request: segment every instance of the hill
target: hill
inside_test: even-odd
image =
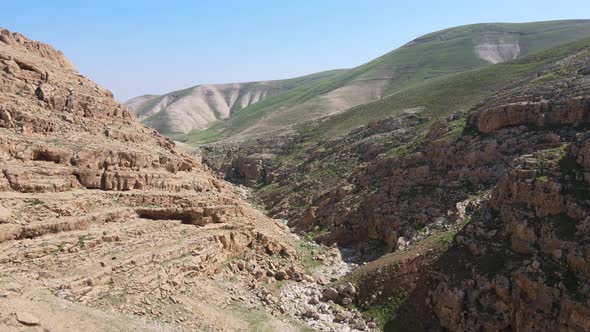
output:
[[[232,265],[235,258],[248,261],[248,269],[258,270],[269,265],[293,273],[302,270],[295,249],[296,242],[281,223],[269,219],[243,201],[233,186],[219,178],[195,156],[188,155],[175,147],[174,143],[136,121],[126,108],[114,101],[112,93],[79,74],[62,53],[43,43],[33,41],[19,34],[0,28],[0,331],[112,331],[267,330],[298,330],[297,326],[267,314],[250,286],[262,277]],[[229,287],[235,288],[242,300],[233,301]]]
[[[493,64],[515,59],[590,35],[590,20],[569,20],[514,24],[501,23],[468,25],[444,30],[420,37],[401,47],[372,61],[352,69],[322,80],[312,85],[294,89],[274,96],[242,110],[225,121],[216,123],[205,131],[196,130],[187,135],[188,141],[196,144],[226,138],[232,138],[236,140],[279,130],[283,132],[294,124],[341,113],[353,107],[371,102],[419,84],[439,78],[489,66]],[[368,122],[363,117],[355,119],[354,126]],[[371,120],[376,118],[367,113]]]
[[[292,79],[271,81],[240,83],[200,85],[185,89],[171,92],[164,95],[147,95],[136,97],[124,103],[136,116],[140,121],[164,134],[184,134],[194,130],[205,129],[216,121],[228,118],[243,109],[253,105],[271,96],[289,91],[293,89],[308,86],[343,71],[328,71]]]

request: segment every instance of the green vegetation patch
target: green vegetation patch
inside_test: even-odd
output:
[[[357,285],[361,285],[365,283],[370,282],[374,279],[376,273],[381,274],[394,275],[396,270],[406,261],[417,257],[417,254],[423,255],[427,253],[433,254],[434,256],[443,254],[453,242],[456,231],[452,230],[434,234],[416,244],[411,248],[406,250],[400,250],[384,255],[377,259],[357,268],[351,273],[339,281],[339,283],[351,282]]]
[[[233,304],[227,307],[231,313],[236,315],[248,323],[251,331],[270,332],[275,332],[277,327],[272,322],[273,318],[269,314],[263,310],[258,308],[249,309]],[[313,330],[302,326],[295,322],[290,320],[289,323],[292,325],[296,326],[298,331],[307,332],[313,331]]]
[[[36,198],[31,200],[30,199],[29,204],[32,206],[36,206],[45,204],[44,203],[44,202]]]
[[[224,138],[224,135],[218,132],[205,130],[203,131],[192,131],[184,136],[183,138],[184,140],[188,140],[190,142],[210,142],[218,140]]]
[[[303,240],[296,243],[295,248],[299,256],[300,261],[307,274],[311,274],[313,270],[321,266],[321,261],[314,259],[317,255],[325,251],[325,248],[321,246],[311,242],[307,240]]]
[[[402,292],[396,296],[390,298],[387,301],[371,305],[370,307],[365,310],[361,311],[361,313],[365,319],[372,318],[376,319],[380,330],[384,330],[385,326],[391,319],[395,315],[402,313],[397,311],[403,307],[403,303],[405,302],[407,294]]]

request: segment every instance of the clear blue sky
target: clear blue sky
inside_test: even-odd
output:
[[[465,1],[323,0],[260,0],[190,1],[110,0],[88,1],[45,0],[11,1],[4,0],[0,13],[0,26],[22,33],[33,39],[44,41],[65,52],[81,72],[114,92],[119,101],[147,93],[162,93],[202,83],[217,83],[289,78],[329,69],[354,67],[385,53],[423,34],[453,26],[484,22],[519,22],[574,18],[590,18],[590,0],[519,0]]]

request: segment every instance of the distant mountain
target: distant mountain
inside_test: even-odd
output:
[[[349,70],[334,71],[309,76],[305,79],[286,80],[288,88],[273,88],[266,86],[264,82],[252,83],[245,90],[241,85],[205,86],[196,87],[150,99],[136,106],[131,101],[127,104],[138,116],[141,121],[165,134],[185,133],[181,138],[197,144],[227,138],[240,139],[284,130],[302,122],[338,114],[360,105],[375,101],[410,87],[447,75],[460,73],[519,58],[526,55],[590,36],[590,20],[566,20],[528,23],[492,23],[468,25],[447,29],[422,36],[393,51],[365,64]],[[236,89],[244,94],[265,96],[253,99],[259,102],[238,101],[236,108]],[[365,121],[360,117],[358,125]]]
[[[145,124],[152,127],[165,134],[178,133],[187,133],[195,129],[205,129],[212,123],[218,120],[227,118],[239,111],[265,99],[273,95],[279,94],[293,89],[308,85],[337,74],[343,71],[328,71],[292,79],[256,82],[222,84],[200,85],[182,90],[174,91],[164,95],[145,95],[133,98],[124,104]]]

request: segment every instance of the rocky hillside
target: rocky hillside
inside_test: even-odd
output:
[[[277,271],[282,271],[284,279],[302,279],[303,272],[295,238],[289,236],[284,225],[261,214],[244,202],[233,187],[215,175],[195,157],[178,150],[170,140],[137,122],[127,109],[114,101],[111,93],[79,74],[62,53],[46,45],[2,29],[0,33],[0,245],[0,331],[113,331],[146,330],[153,331],[204,330],[299,329],[298,325],[279,312],[275,307],[267,312],[262,304],[268,293],[261,292],[259,281],[267,280]]]
[[[590,39],[580,41],[532,55],[522,59],[442,80],[450,89],[442,90],[446,100],[454,100],[453,92],[479,99],[466,113],[450,107],[433,110],[439,94],[421,94],[423,107],[397,99],[392,116],[357,128],[339,137],[317,140],[314,129],[281,138],[260,138],[237,145],[219,144],[203,147],[206,161],[233,181],[254,186],[256,198],[268,206],[269,214],[288,218],[291,226],[327,244],[345,247],[349,259],[363,261],[377,259],[345,276],[361,290],[355,304],[369,314],[380,313],[384,329],[438,330],[549,330],[584,331],[589,329],[588,316],[589,281],[585,223],[589,222],[589,177],[586,163],[590,114]],[[484,77],[492,77],[489,94],[473,93]],[[385,99],[360,110],[377,110],[392,101]],[[317,124],[322,132],[336,124],[333,119]]]
[[[590,20],[571,20],[514,24],[479,24],[457,27],[432,33],[418,38],[401,47],[370,62],[321,80],[314,84],[300,87],[278,95],[240,111],[226,121],[215,123],[205,131],[195,131],[183,138],[193,143],[201,143],[215,141],[238,141],[270,133],[279,134],[291,129],[299,130],[321,120],[325,117],[345,112],[352,108],[395,94],[403,94],[417,85],[440,78],[527,56],[533,53],[586,37],[590,35]],[[347,130],[379,118],[366,119],[361,116],[353,118],[352,126]],[[386,108],[381,113],[381,119]]]
[[[140,121],[164,134],[185,134],[193,130],[199,130],[206,129],[215,121],[228,118],[237,112],[261,101],[271,96],[312,84],[341,72],[342,71],[328,71],[298,78],[286,80],[210,85],[200,85],[186,89],[172,92],[161,96],[155,95],[144,95],[129,100],[125,104],[136,116]]]

